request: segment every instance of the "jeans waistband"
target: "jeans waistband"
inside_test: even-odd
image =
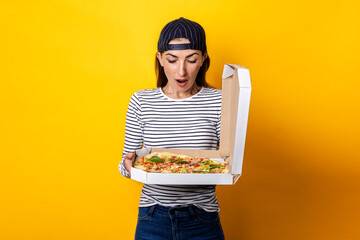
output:
[[[169,212],[171,210],[179,211],[183,212],[188,211],[195,206],[191,205],[184,205],[170,206],[156,205],[154,206],[156,211],[165,212]]]
[[[180,217],[191,216],[196,218],[195,209],[196,207],[193,205],[171,206],[169,207],[161,205],[155,205],[151,207],[150,208],[150,214],[156,213],[164,215],[169,215],[175,217],[175,216]]]

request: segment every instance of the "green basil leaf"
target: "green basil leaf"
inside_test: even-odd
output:
[[[177,161],[176,163],[181,164],[185,164],[189,162],[187,161]]]
[[[222,166],[220,165],[210,165],[210,168],[220,168]]]
[[[161,163],[165,162],[160,158],[161,157],[155,156],[149,159],[149,160],[155,163],[161,162]]]

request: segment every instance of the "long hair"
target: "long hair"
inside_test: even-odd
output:
[[[197,86],[208,87],[209,87],[209,85],[206,81],[205,76],[206,78],[206,73],[210,65],[210,59],[208,55],[207,57],[204,61],[202,66],[200,68],[195,81],[197,85]],[[157,87],[163,87],[167,85],[168,80],[165,74],[164,69],[161,65],[157,57],[155,55],[155,70],[157,81]],[[161,54],[164,52],[160,52]],[[204,54],[205,52],[201,53]]]

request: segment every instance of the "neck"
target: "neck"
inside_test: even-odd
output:
[[[168,84],[166,86],[162,88],[164,94],[171,98],[178,99],[182,99],[190,97],[194,95],[200,91],[201,89],[201,87],[195,84],[188,90],[184,92],[181,92],[177,91],[174,89]]]

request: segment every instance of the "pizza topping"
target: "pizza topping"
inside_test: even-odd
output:
[[[190,162],[187,161],[176,161],[177,164],[186,164]]]
[[[155,163],[161,163],[159,162],[163,163],[164,162],[163,159],[162,159],[159,157],[155,156],[149,159],[149,161],[151,161]]]
[[[212,161],[207,159],[205,160],[201,159],[202,162],[206,164],[211,164],[212,162]]]
[[[210,168],[220,168],[222,166],[220,165],[210,165]]]

